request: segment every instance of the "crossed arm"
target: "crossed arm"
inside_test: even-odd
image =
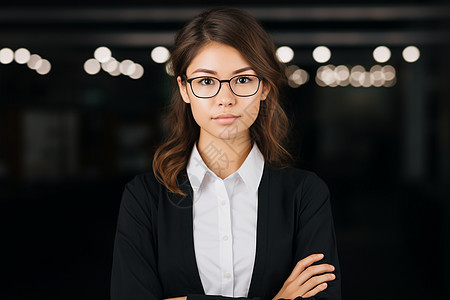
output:
[[[327,281],[331,281],[335,279],[336,276],[331,272],[335,270],[335,267],[329,264],[311,265],[315,262],[319,261],[323,258],[323,254],[312,254],[301,260],[297,263],[292,272],[285,282],[282,287],[273,300],[281,299],[294,299],[298,297],[306,298],[314,296],[327,288]],[[187,300],[187,296],[182,297],[167,298],[163,300]]]

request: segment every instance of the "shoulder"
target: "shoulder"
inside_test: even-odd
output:
[[[156,187],[160,184],[156,178],[156,177],[151,169],[149,171],[137,174],[130,180],[126,183],[127,186],[134,187],[140,187],[138,186],[145,187],[151,189],[157,188]]]
[[[292,192],[298,194],[305,196],[312,194],[323,194],[325,195],[329,193],[328,187],[324,180],[317,174],[315,172],[304,169],[299,168],[289,167],[290,168],[277,169],[269,168],[271,185],[273,184],[280,186],[284,189]]]
[[[128,188],[134,190],[140,190],[144,189],[149,190],[153,190],[157,188],[160,183],[157,180],[153,172],[150,171],[146,172],[137,174],[131,179],[127,182],[126,183],[126,188]]]
[[[154,174],[152,170],[142,173],[136,175],[130,180],[125,184],[124,195],[127,195],[135,201],[139,202],[142,205],[146,206],[150,204],[157,204],[163,188],[163,186],[157,179]]]

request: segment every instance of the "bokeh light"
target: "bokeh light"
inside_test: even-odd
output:
[[[35,54],[32,54],[30,57],[29,62],[28,60],[27,65],[30,69],[34,70],[37,70],[42,64],[42,59],[39,55]]]
[[[29,50],[25,48],[20,48],[15,51],[14,56],[15,61],[19,64],[24,64],[28,62],[30,58],[31,55]]]
[[[151,51],[151,57],[154,62],[159,63],[166,63],[168,60],[170,56],[170,52],[169,51],[166,47],[160,46],[156,47]]]
[[[43,59],[40,61],[40,65],[36,70],[36,72],[41,75],[45,75],[49,73],[51,69],[51,65],[49,61],[45,59]]]
[[[389,65],[384,65],[386,66],[383,66],[381,71],[383,72],[386,81],[391,81],[395,79],[396,73],[395,68],[393,66]]]
[[[389,48],[385,46],[378,46],[373,52],[373,57],[377,62],[382,63],[386,62],[390,59],[391,55],[391,52]]]
[[[320,63],[324,63],[330,60],[331,56],[331,52],[330,49],[324,46],[319,46],[314,49],[312,54],[315,61]]]
[[[133,73],[128,76],[133,79],[138,79],[142,77],[144,73],[144,67],[143,69],[142,65],[136,63],[135,65],[134,63],[135,69]]]
[[[169,61],[167,64],[166,62],[165,69],[166,73],[170,76],[175,76],[172,65]]]
[[[418,48],[414,46],[408,46],[402,51],[402,55],[405,61],[408,62],[412,63],[417,61],[418,60],[420,56],[420,52]]]
[[[101,46],[96,49],[94,53],[94,58],[98,60],[100,63],[104,63],[108,61],[111,57],[112,54],[110,49],[104,46]]]
[[[350,73],[349,68],[344,65],[338,65],[335,69],[335,75],[340,82],[346,81],[349,77]]]
[[[351,68],[350,77],[350,84],[354,87],[358,87],[362,86],[363,83],[365,78],[365,69],[361,65],[357,65]]]
[[[113,57],[112,56],[109,60],[101,64],[101,66],[104,71],[109,73],[114,71],[119,68],[119,62]],[[120,74],[120,71],[119,72]]]
[[[280,46],[276,51],[276,55],[279,61],[285,63],[291,62],[294,57],[294,52],[292,48],[287,46]]]
[[[383,72],[382,71],[382,67],[379,65],[373,65],[370,70],[370,74],[371,84],[376,87],[381,87],[385,82],[385,76]]]
[[[90,75],[94,75],[98,73],[100,71],[101,67],[99,61],[93,58],[89,59],[84,63],[84,71]]]
[[[288,79],[288,85],[293,88],[297,88],[298,87],[305,84],[309,80],[309,76],[308,72],[302,69],[295,65],[291,65],[286,68],[286,75]]]
[[[8,64],[12,62],[14,59],[14,52],[9,48],[4,48],[0,50],[0,63],[4,64]]]
[[[127,59],[125,60],[124,60],[120,63],[119,68],[120,72],[124,75],[130,75],[134,72],[136,68],[135,63],[131,60]]]
[[[299,70],[294,71],[292,75],[291,76],[291,80],[295,83],[299,85],[302,85],[306,83],[309,79],[309,75],[306,71],[302,69],[297,69]]]

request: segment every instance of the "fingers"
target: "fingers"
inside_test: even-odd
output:
[[[316,276],[312,277],[303,284],[303,286],[308,292],[307,294],[314,291],[321,291],[327,288],[327,281],[331,281],[335,279],[337,277],[333,274],[329,273],[318,276]]]
[[[326,289],[328,285],[326,282],[334,280],[337,277],[331,273],[335,270],[335,266],[328,264],[310,265],[316,261],[323,259],[316,256],[316,260],[306,262],[299,261],[298,265],[299,264],[303,266],[308,265],[303,270],[299,266],[300,273],[297,272],[292,274],[298,276],[291,281],[291,282],[297,286],[301,286],[305,293],[302,297],[310,297],[316,295],[317,293]]]
[[[303,284],[311,278],[319,274],[328,273],[328,275],[332,275],[334,276],[335,275],[330,273],[334,271],[335,267],[329,264],[322,264],[320,265],[311,266],[305,269],[295,280],[295,281],[298,285],[302,285]]]
[[[293,281],[298,278],[299,275],[309,266],[315,262],[320,260],[325,256],[322,254],[311,254],[305,258],[297,262],[297,263],[287,280],[292,281]]]
[[[326,289],[328,285],[326,284],[328,283],[323,283],[317,286],[313,289],[303,295],[302,294],[302,298],[306,298],[314,296],[318,293]]]

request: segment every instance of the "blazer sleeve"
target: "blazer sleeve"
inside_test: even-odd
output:
[[[163,299],[163,295],[162,286],[158,276],[156,255],[156,246],[151,215],[151,207],[154,203],[149,202],[149,193],[139,179],[139,177],[134,177],[125,187],[122,197],[118,217],[114,246],[110,290],[111,300],[158,300]]]
[[[294,251],[295,263],[311,254],[318,253],[324,253],[324,258],[314,264],[322,264],[327,263],[334,266],[336,278],[332,281],[327,282],[327,287],[324,291],[317,293],[315,296],[304,299],[325,300],[341,300],[341,275],[332,213],[330,201],[330,195],[328,187],[323,180],[314,173],[310,171],[297,191],[297,198],[299,205],[299,210],[297,214],[297,227],[294,244]]]

